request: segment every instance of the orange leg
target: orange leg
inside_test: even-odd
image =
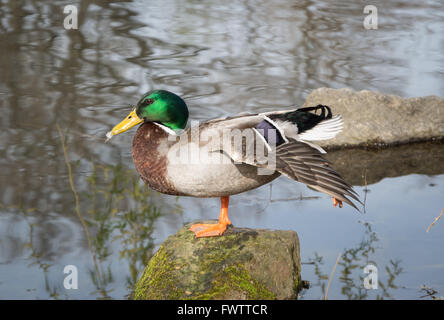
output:
[[[334,207],[336,207],[339,203],[339,207],[342,208],[343,206],[342,201],[337,199],[333,197],[333,199],[332,197]]]
[[[190,227],[190,230],[195,233],[196,238],[204,237],[219,236],[225,232],[227,225],[231,225],[231,221],[229,220],[228,215],[229,196],[222,196],[221,199],[221,209],[219,218],[219,222],[216,224],[195,224]]]

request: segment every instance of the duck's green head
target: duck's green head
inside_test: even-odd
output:
[[[173,130],[184,129],[187,123],[188,117],[188,109],[185,102],[177,95],[171,92],[164,90],[155,90],[144,94],[135,107],[125,119],[114,127],[111,131],[106,134],[109,139],[113,136],[126,131],[136,125],[145,121],[150,121],[157,122]]]

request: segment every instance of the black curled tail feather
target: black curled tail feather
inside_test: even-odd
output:
[[[331,109],[329,106],[319,104],[316,106],[308,107],[297,109],[297,111],[304,112],[306,112],[315,111],[315,115],[317,110],[321,109],[321,114],[318,116],[320,117],[324,120],[326,119],[330,119],[332,118],[332,114]],[[325,115],[326,109],[327,111],[327,115]]]
[[[269,118],[273,120],[284,121],[282,122],[288,121],[297,125],[298,133],[302,133],[303,132],[311,129],[324,120],[332,118],[332,114],[331,109],[329,106],[318,104],[320,105],[315,106],[302,108],[282,114],[278,114],[270,115]],[[320,114],[317,114],[318,110],[320,110]]]

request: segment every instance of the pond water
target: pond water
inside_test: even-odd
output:
[[[147,261],[162,242],[189,220],[218,218],[219,199],[178,198],[153,192],[140,183],[131,158],[132,131],[105,144],[105,133],[124,117],[142,93],[154,88],[167,89],[183,96],[189,105],[192,119],[202,120],[245,111],[259,112],[301,105],[311,90],[321,87],[365,89],[407,97],[442,94],[444,90],[444,13],[440,1],[372,1],[379,13],[378,30],[366,30],[363,26],[365,3],[344,1],[230,1],[223,5],[216,1],[52,1],[24,1],[0,0],[0,167],[0,299],[75,299],[126,298]],[[365,213],[359,213],[347,206],[342,209],[334,209],[328,197],[283,177],[266,186],[231,198],[230,218],[235,226],[295,230],[301,241],[302,279],[310,281],[311,287],[300,294],[303,299],[323,299],[337,256],[341,255],[328,291],[328,299],[431,299],[420,286],[436,290],[435,296],[444,296],[444,220],[440,220],[426,232],[427,228],[444,208],[444,146],[440,143],[404,146],[382,150],[343,150],[327,155],[365,201]],[[79,30],[64,30],[63,7],[75,3],[79,14]],[[371,263],[378,267],[379,287],[371,290],[364,289],[364,267]],[[78,270],[78,290],[64,289],[64,268],[74,264]]]

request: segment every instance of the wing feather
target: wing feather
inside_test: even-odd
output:
[[[306,131],[299,134],[298,138],[302,140],[315,141],[321,140],[325,140],[333,138],[342,131],[343,125],[343,121],[341,115],[337,115],[330,119],[324,120],[311,129]]]
[[[313,189],[323,192],[344,202],[359,210],[353,202],[348,198],[350,198],[362,204],[353,188],[330,166],[328,161],[322,157],[321,152],[302,141],[296,140],[290,138],[288,143],[281,145],[276,148],[276,156],[279,160],[277,170],[288,177],[306,184]]]

